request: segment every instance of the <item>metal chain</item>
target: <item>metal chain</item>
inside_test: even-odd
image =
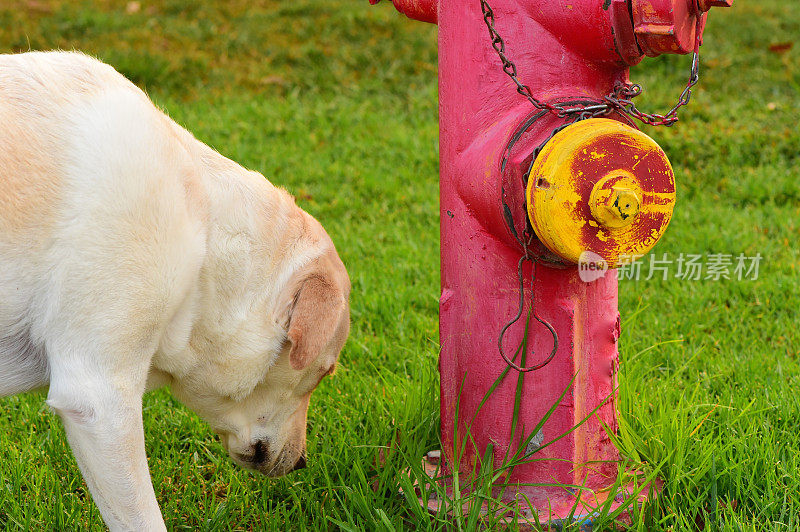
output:
[[[678,110],[690,102],[693,87],[699,82],[699,49],[701,41],[701,28],[702,16],[697,17],[696,39],[689,81],[679,97],[677,104],[664,115],[646,113],[639,110],[631,100],[642,93],[642,86],[631,83],[618,84],[609,95],[604,98],[604,103],[582,106],[567,106],[541,101],[534,96],[530,87],[520,81],[516,65],[507,56],[505,43],[495,27],[495,14],[487,0],[480,0],[484,20],[491,39],[491,44],[501,61],[502,69],[515,84],[517,92],[528,100],[535,108],[552,113],[561,118],[577,115],[582,119],[606,115],[615,110],[651,126],[670,126],[678,121]]]
[[[553,347],[549,355],[541,362],[531,366],[523,367],[515,363],[504,351],[503,342],[507,330],[521,318],[524,308],[525,299],[524,295],[525,291],[524,282],[523,266],[526,261],[532,262],[531,285],[531,291],[535,289],[537,259],[530,254],[528,246],[531,242],[533,237],[531,233],[526,230],[523,237],[522,244],[525,253],[520,259],[518,263],[519,297],[519,305],[517,315],[503,327],[500,333],[498,341],[499,353],[509,367],[521,373],[533,371],[543,368],[551,362],[555,356],[559,345],[558,337],[557,333],[552,325],[537,314],[535,307],[535,298],[531,298],[531,306],[530,313],[536,321],[545,326],[553,337]],[[518,353],[522,348],[522,343],[517,352]],[[513,358],[517,358],[515,353]]]

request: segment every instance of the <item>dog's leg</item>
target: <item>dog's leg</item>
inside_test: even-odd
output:
[[[140,363],[128,364],[123,368],[103,365],[110,359],[80,353],[59,351],[51,354],[51,384],[47,402],[60,416],[65,427],[68,440],[94,500],[111,531],[140,531],[165,530],[165,526],[157,503],[149,473],[145,451],[142,415],[142,396],[147,367]],[[142,361],[149,364],[149,360],[143,356]]]

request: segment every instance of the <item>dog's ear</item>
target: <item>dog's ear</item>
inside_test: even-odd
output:
[[[333,342],[337,340],[343,345],[349,331],[349,315],[347,287],[338,282],[335,267],[330,257],[321,257],[310,273],[303,278],[296,294],[293,307],[290,313],[287,336],[290,343],[290,362],[292,367],[297,370],[303,369]]]

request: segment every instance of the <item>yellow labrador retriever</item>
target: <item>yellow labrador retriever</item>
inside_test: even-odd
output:
[[[334,367],[349,331],[349,278],[330,238],[316,220],[301,210],[286,192],[207,147],[153,106],[144,93],[109,66],[79,53],[38,52],[0,56],[0,396],[49,386],[47,402],[62,419],[71,448],[104,519],[112,530],[165,530],[148,471],[142,424],[142,393],[167,384],[176,396],[209,422],[236,463],[271,476],[282,475],[305,465],[305,425],[310,393]]]

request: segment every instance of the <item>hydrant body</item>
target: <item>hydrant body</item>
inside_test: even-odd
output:
[[[582,281],[578,267],[534,240],[531,245],[537,261],[522,261],[521,238],[530,231],[526,207],[526,176],[537,151],[566,120],[551,113],[539,111],[517,92],[492,45],[480,1],[393,0],[397,8],[409,16],[439,24],[441,279],[440,319],[441,429],[445,471],[458,470],[461,478],[472,478],[488,455],[498,469],[513,456],[524,459],[501,478],[508,486],[502,496],[547,520],[588,513],[613,493],[602,490],[615,482],[620,458],[608,435],[617,429],[615,398],[620,322],[618,311],[616,270],[611,269],[591,282]],[[585,106],[602,101],[617,85],[628,83],[628,67],[647,55],[671,52],[688,53],[705,20],[697,0],[490,0],[495,29],[503,37],[506,54],[515,62],[517,76],[539,100]],[[503,341],[508,356],[521,366],[542,364],[558,344],[549,363],[520,377],[499,354],[498,343],[502,328],[519,312],[521,282],[524,306],[521,319],[506,329]],[[621,114],[608,117],[630,124]]]
[[[538,263],[534,282],[531,263],[523,264],[527,314],[533,297],[538,315],[555,327],[559,345],[551,363],[524,376],[517,422],[512,422],[518,382],[516,371],[510,371],[479,410],[482,399],[507,366],[498,353],[498,337],[503,326],[518,312],[518,263],[521,251],[507,225],[503,202],[511,209],[518,235],[525,231],[524,187],[521,172],[515,172],[562,121],[550,115],[542,117],[524,140],[516,145],[505,176],[500,167],[510,138],[535,109],[514,90],[490,44],[479,1],[473,2],[443,2],[439,4],[441,213],[441,280],[440,322],[441,428],[446,467],[458,467],[468,479],[491,444],[496,468],[513,455],[563,393],[563,399],[538,433],[528,442],[531,460],[510,470],[509,483],[554,485],[510,488],[503,496],[514,499],[522,492],[537,509],[551,508],[553,518],[569,514],[576,496],[558,485],[579,485],[595,490],[612,484],[616,478],[618,455],[602,425],[616,431],[615,398],[618,324],[616,276],[612,273],[591,283],[582,282],[576,266],[549,267]],[[607,13],[598,0],[567,2],[496,0],[492,6],[521,78],[543,100],[600,100],[628,75],[615,48]],[[528,326],[528,365],[542,362],[553,349],[553,336],[533,319]],[[512,352],[522,342],[526,324],[521,320],[509,329],[503,343]],[[534,449],[564,434],[563,438],[541,450]],[[468,429],[472,437],[459,453]]]

